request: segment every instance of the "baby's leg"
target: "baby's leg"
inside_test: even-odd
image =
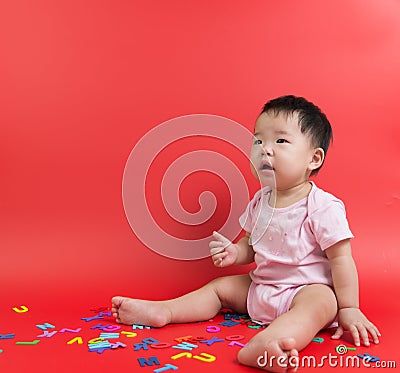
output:
[[[331,324],[335,317],[337,312],[337,302],[334,293],[330,287],[320,284],[313,284],[302,288],[296,295],[293,300],[289,311],[285,313],[273,321],[266,329],[254,336],[246,346],[241,349],[238,355],[238,360],[242,364],[265,369],[271,371],[282,372],[291,371],[283,366],[286,358],[286,363],[295,362],[295,358],[287,359],[291,356],[297,356],[298,351],[306,347],[320,330]],[[277,363],[280,356],[281,364]]]
[[[248,275],[238,275],[218,278],[214,280],[197,290],[175,299],[163,301],[150,301],[134,299],[117,296],[112,299],[112,310],[117,322],[127,324],[137,324],[161,327],[170,323],[183,323],[207,320],[215,316],[222,307],[230,308],[243,313],[247,313],[247,295],[251,280]]]

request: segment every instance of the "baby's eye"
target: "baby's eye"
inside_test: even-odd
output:
[[[257,138],[254,142],[254,145],[261,145],[262,144],[262,140],[258,139]]]
[[[282,138],[275,141],[278,143],[287,143],[288,141]]]

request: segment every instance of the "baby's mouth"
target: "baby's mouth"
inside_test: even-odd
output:
[[[261,165],[260,169],[263,170],[274,170],[272,166],[269,164],[265,162],[264,161]]]

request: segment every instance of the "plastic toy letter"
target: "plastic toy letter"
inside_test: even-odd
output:
[[[82,337],[77,337],[67,342],[67,344],[72,344],[74,343],[83,344],[83,342]]]
[[[127,338],[132,338],[137,336],[137,333],[131,332],[123,331],[120,333],[126,335]]]
[[[157,357],[155,356],[151,356],[151,357],[147,359],[148,358],[142,358],[144,357],[138,358],[138,361],[141,367],[148,366],[156,365],[160,365],[160,363]]]
[[[42,334],[37,336],[37,338],[41,338],[44,337],[49,338],[53,336],[53,335],[57,333],[57,331],[54,331],[50,333],[48,331],[44,331],[44,333]]]
[[[164,367],[154,370],[155,373],[158,373],[163,372],[169,370],[178,370],[178,367],[175,366],[170,364],[166,364]]]
[[[13,334],[0,334],[0,340],[5,339],[11,339],[15,337],[15,335]]]
[[[65,328],[61,330],[60,329],[59,333],[69,332],[73,333],[77,333],[81,331],[82,328],[78,328],[74,330],[73,329]]]
[[[35,345],[39,343],[41,341],[39,340],[36,340],[32,341],[19,341],[15,343],[18,345]]]
[[[212,355],[210,355],[206,353],[202,353],[199,355],[193,356],[193,358],[201,361],[208,362],[214,362],[216,359],[216,357]]]
[[[46,323],[42,325],[40,324],[39,324],[35,326],[42,330],[45,330],[49,328],[55,328],[55,326],[51,324],[47,323]]]
[[[171,357],[171,359],[175,360],[183,357],[190,358],[192,358],[192,354],[188,352],[182,352],[184,353],[180,353]]]
[[[111,332],[116,331],[121,329],[121,327],[116,325],[112,325],[108,327],[103,329],[103,330],[107,332]]]

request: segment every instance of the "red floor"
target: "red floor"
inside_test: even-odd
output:
[[[25,301],[18,297],[1,300],[0,307],[0,372],[112,372],[127,371],[160,372],[174,369],[183,372],[221,371],[240,372],[255,371],[238,364],[235,356],[240,348],[239,343],[246,343],[257,331],[244,321],[240,324],[228,326],[220,324],[226,321],[222,314],[207,322],[179,325],[172,325],[159,329],[134,329],[123,325],[120,330],[113,330],[116,326],[112,318],[107,317],[86,321],[81,319],[97,316],[108,306],[106,297],[103,301],[101,294],[82,296],[72,299],[39,296],[33,292],[30,296],[25,296]],[[334,350],[338,344],[343,344],[349,347],[354,347],[347,337],[340,341],[330,340],[330,332],[325,331],[317,335],[325,340],[321,343],[313,342],[301,353],[305,366],[301,371],[318,370],[322,367],[309,368],[308,364],[323,364],[323,371],[343,369],[346,362],[350,365],[359,363],[361,370],[371,369],[359,359],[349,360],[348,356],[367,353],[382,359],[377,363],[370,363],[371,366],[395,364],[399,366],[400,360],[397,344],[397,323],[398,306],[392,306],[397,312],[389,313],[384,309],[393,295],[388,293],[380,298],[378,302],[370,302],[366,307],[368,314],[380,327],[382,333],[381,344],[367,348],[361,347],[342,356]],[[108,339],[112,343],[122,342],[117,348],[105,350],[101,353],[88,351],[88,342],[106,332],[119,334],[119,339]],[[192,336],[191,344],[198,345],[191,352],[171,347],[179,344],[176,338]],[[14,312],[13,307],[27,306],[28,311],[21,313]],[[21,345],[16,342],[32,342],[40,341],[33,345]],[[94,327],[110,325],[109,329],[104,331]],[[163,348],[151,347],[157,340],[161,345],[155,345]],[[207,339],[209,344],[199,342],[200,339]],[[45,327],[48,323],[46,332],[36,325]],[[77,337],[81,337],[83,343],[79,345]],[[187,353],[175,359],[172,357],[183,353]],[[139,366],[141,357],[147,361],[142,360],[143,367]],[[7,334],[14,338],[3,339]],[[147,351],[139,346],[147,345]],[[75,339],[75,343],[66,343]],[[208,362],[204,360],[215,360]]]
[[[223,320],[221,315],[209,322],[167,326],[161,329],[135,330],[137,336],[129,338],[125,333],[117,340],[127,346],[98,353],[88,351],[88,341],[100,336],[100,330],[91,328],[99,324],[116,325],[112,319],[96,320],[85,322],[82,318],[95,316],[101,307],[109,307],[112,295],[122,295],[158,299],[176,296],[196,287],[218,275],[226,275],[228,271],[215,269],[208,260],[184,262],[165,259],[144,248],[118,242],[119,237],[131,232],[118,233],[99,230],[88,223],[80,225],[79,233],[66,235],[64,230],[59,232],[54,228],[46,233],[37,222],[35,227],[21,235],[21,224],[9,218],[3,220],[1,225],[3,243],[0,249],[0,282],[1,286],[0,309],[0,372],[12,373],[61,372],[152,372],[171,364],[177,367],[179,372],[199,372],[210,371],[249,372],[255,370],[238,365],[236,358],[240,345],[230,346],[232,336],[243,335],[238,343],[245,343],[258,331],[242,324],[229,327],[219,325]],[[382,334],[380,344],[351,351],[340,360],[335,350],[338,344],[353,345],[347,335],[342,341],[330,341],[328,331],[318,335],[324,338],[323,343],[312,343],[301,353],[301,357],[315,356],[317,364],[325,355],[323,371],[334,371],[345,368],[330,366],[328,359],[331,355],[331,364],[345,364],[348,356],[367,353],[380,358],[383,364],[400,364],[400,355],[398,348],[400,302],[399,297],[399,260],[396,213],[383,223],[372,228],[361,222],[354,228],[359,232],[354,242],[354,252],[360,279],[360,295],[362,310],[379,328]],[[199,347],[191,352],[192,357],[170,358],[183,351],[170,347],[162,349],[135,350],[134,346],[147,338],[153,338],[161,343],[178,344],[175,339],[184,336],[202,337],[208,339],[215,337],[222,340],[211,345],[196,343]],[[138,358],[149,359],[153,356],[157,357],[159,365],[141,367]],[[48,323],[55,327],[48,329],[49,334],[58,331],[51,336],[37,337],[45,332],[36,326]],[[214,362],[205,362],[198,359],[202,352],[216,357]],[[12,308],[26,306],[29,310],[24,313],[16,313]],[[207,331],[207,326],[219,326],[221,331],[213,333]],[[40,340],[36,345],[20,345],[15,342],[26,342]],[[77,337],[81,337],[83,343],[66,343]],[[312,368],[304,367],[301,371],[318,370],[322,367]],[[132,331],[132,327],[124,326],[119,331]],[[359,370],[372,369],[360,364]],[[3,339],[4,334],[15,336],[9,339]],[[76,334],[64,329],[79,330]]]

